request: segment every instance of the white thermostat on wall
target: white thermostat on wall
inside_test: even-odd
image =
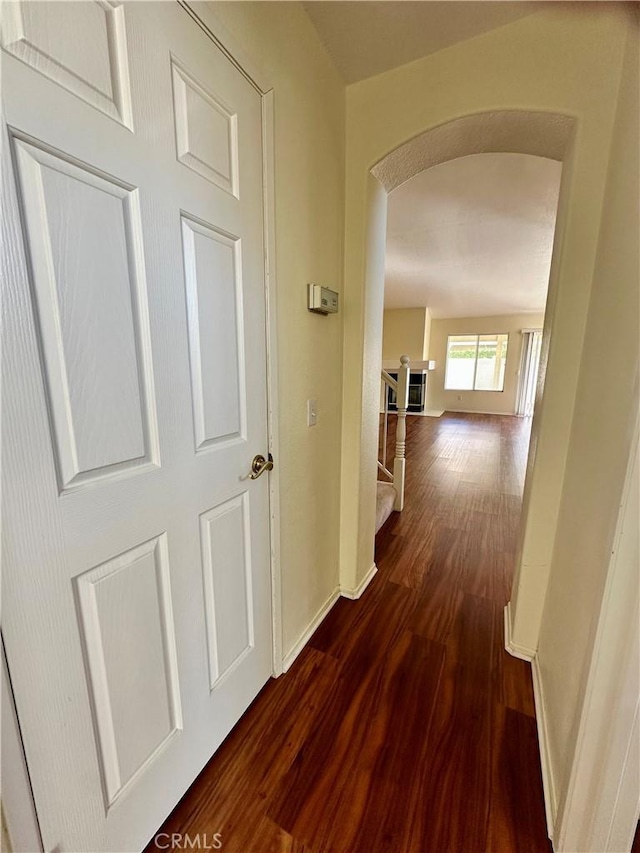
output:
[[[325,315],[338,312],[339,302],[339,294],[331,289],[315,284],[308,284],[308,310]]]

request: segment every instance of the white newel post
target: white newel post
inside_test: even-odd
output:
[[[397,385],[397,420],[395,452],[393,474],[393,483],[397,493],[394,510],[402,511],[404,504],[405,474],[406,419],[409,391],[409,358],[406,354],[400,358],[401,364],[398,374]]]

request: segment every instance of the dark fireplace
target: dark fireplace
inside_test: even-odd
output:
[[[426,371],[410,371],[409,382],[409,387],[408,412],[423,412],[425,407],[426,385]],[[395,391],[391,388],[387,386],[387,403],[389,411],[397,411],[397,400]],[[389,372],[391,377],[398,380],[398,373],[394,372]]]

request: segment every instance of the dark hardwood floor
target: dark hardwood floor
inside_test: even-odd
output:
[[[378,573],[359,601],[340,599],[288,673],[267,685],[164,825],[162,832],[221,835],[222,850],[243,853],[441,853],[531,853],[551,850],[546,833],[530,667],[503,650],[503,608],[509,597],[528,439],[528,421],[509,417],[445,414],[441,419],[408,417],[406,509],[392,515],[376,538]]]

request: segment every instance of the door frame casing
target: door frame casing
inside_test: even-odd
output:
[[[638,460],[640,456],[640,409],[636,414],[632,441],[609,563],[584,700],[581,708],[577,741],[570,769],[566,795],[558,810],[554,838],[557,851],[612,851],[622,849],[620,842],[631,845],[640,814],[640,781],[638,777],[638,755],[640,712],[640,698],[637,691],[639,638],[638,617],[640,602],[633,540],[637,544],[637,515],[632,503],[638,500]]]
[[[274,90],[268,78],[255,64],[222,23],[208,4],[191,0],[175,0],[260,94],[262,119],[262,166],[264,257],[264,278],[266,321],[267,448],[277,462],[269,475],[269,509],[272,643],[272,675],[277,678],[283,671],[282,618],[282,592],[280,556],[280,524],[279,427],[277,415],[279,409],[278,370],[275,210],[275,155]],[[36,807],[30,785],[17,786],[10,800],[0,799],[8,827],[18,827],[19,834],[31,839],[40,838]],[[16,728],[21,765],[15,768],[28,781],[29,775],[19,732]],[[7,678],[2,680],[2,690],[7,693],[3,700],[13,702],[9,672]],[[43,849],[40,841],[38,851]]]
[[[3,638],[0,643],[2,675],[0,687],[2,715],[1,783],[0,798],[3,813],[2,818],[6,824],[6,828],[13,853],[41,853],[43,846],[30,781],[10,678]]]

